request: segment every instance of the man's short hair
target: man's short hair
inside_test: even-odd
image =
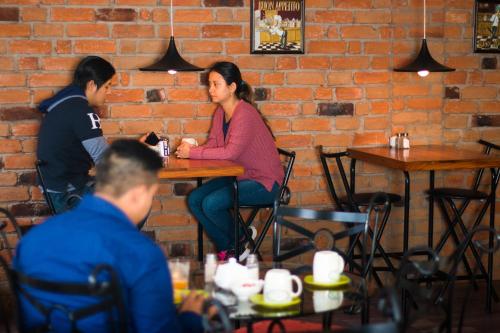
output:
[[[113,66],[106,60],[100,57],[96,56],[88,56],[81,60],[76,69],[74,73],[73,84],[79,86],[83,90],[85,90],[88,82],[93,80],[96,85],[98,89],[105,83],[113,77],[116,72]]]
[[[96,191],[106,193],[116,198],[120,197],[133,187],[140,185],[150,186],[157,183],[157,173],[163,166],[162,158],[154,151],[142,143],[136,140],[126,139],[120,139],[113,142],[105,152],[102,158],[96,166]]]

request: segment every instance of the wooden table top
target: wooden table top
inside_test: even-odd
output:
[[[209,177],[239,176],[244,174],[244,167],[232,161],[224,160],[206,160],[184,159],[179,159],[174,156],[170,156],[164,159],[164,168],[159,171],[159,179],[171,179],[188,178]]]
[[[348,148],[347,150],[352,158],[387,167],[404,171],[433,170],[472,169],[478,168],[500,167],[500,156],[488,155],[479,152],[458,148],[453,146],[437,145],[428,145],[426,146],[413,146],[408,149],[397,149],[386,146],[380,147]]]

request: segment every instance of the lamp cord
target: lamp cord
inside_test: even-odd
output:
[[[424,10],[424,39],[426,39],[426,0],[424,0],[424,8],[423,6]]]
[[[172,6],[173,0],[171,0],[170,3],[170,18],[171,30],[171,34],[172,38],[174,36],[173,23],[173,4]]]

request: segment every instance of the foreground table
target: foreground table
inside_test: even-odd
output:
[[[164,157],[164,166],[159,173],[159,178],[168,180],[196,178],[198,186],[202,186],[202,179],[210,177],[233,177],[234,191],[234,213],[235,239],[239,241],[238,214],[235,213],[239,211],[237,176],[243,175],[244,171],[244,167],[234,162],[226,160],[206,160],[180,159],[174,156]],[[198,260],[203,261],[203,226],[198,222]],[[236,249],[236,257],[239,258],[239,244],[235,244]]]
[[[434,190],[435,170],[447,170],[493,168],[500,167],[500,156],[493,156],[452,146],[438,145],[429,145],[427,146],[413,146],[409,149],[397,149],[388,147],[348,148],[347,151],[352,159],[351,166],[351,177],[352,191],[355,192],[355,168],[356,160],[360,160],[389,168],[403,171],[405,179],[405,185],[403,233],[403,253],[408,250],[409,234],[410,185],[410,171],[429,171],[429,190]],[[428,247],[433,248],[434,197],[430,196],[429,201],[428,242]],[[488,292],[488,304],[490,304],[493,263],[493,256],[491,252],[488,255]],[[494,228],[494,204],[490,205],[490,217],[489,226]],[[492,171],[491,194],[492,202],[495,203],[495,195],[493,179],[494,175]]]

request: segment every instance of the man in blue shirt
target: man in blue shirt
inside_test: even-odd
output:
[[[85,196],[79,205],[72,210],[51,218],[31,230],[19,243],[14,261],[14,268],[26,275],[47,280],[73,282],[86,282],[89,274],[96,265],[102,263],[111,265],[119,276],[127,309],[128,331],[149,333],[162,332],[202,332],[201,313],[203,297],[192,292],[181,306],[178,315],[174,305],[171,279],[166,260],[160,248],[152,241],[138,231],[135,225],[145,217],[149,210],[158,187],[157,173],[162,166],[162,160],[155,152],[136,140],[116,140],[104,153],[100,163],[96,167],[96,194]],[[29,302],[23,299],[21,303],[25,329],[43,323],[43,318]],[[107,325],[96,317],[91,317],[80,322],[78,327],[81,332],[104,333]],[[52,300],[72,307],[77,300],[63,296],[50,296]],[[61,319],[54,323],[56,332],[66,331],[66,324]]]
[[[39,109],[44,115],[39,132],[37,152],[38,159],[45,162],[41,167],[48,192],[57,214],[71,208],[72,201],[68,205],[68,198],[74,195],[81,195],[91,192],[92,188],[88,184],[90,178],[88,173],[91,167],[99,161],[108,145],[103,135],[100,119],[95,109],[104,105],[106,96],[111,90],[111,82],[115,72],[114,67],[105,59],[95,56],[87,56],[79,63],[75,71],[72,83],[60,91],[54,96],[45,100],[40,104]]]

